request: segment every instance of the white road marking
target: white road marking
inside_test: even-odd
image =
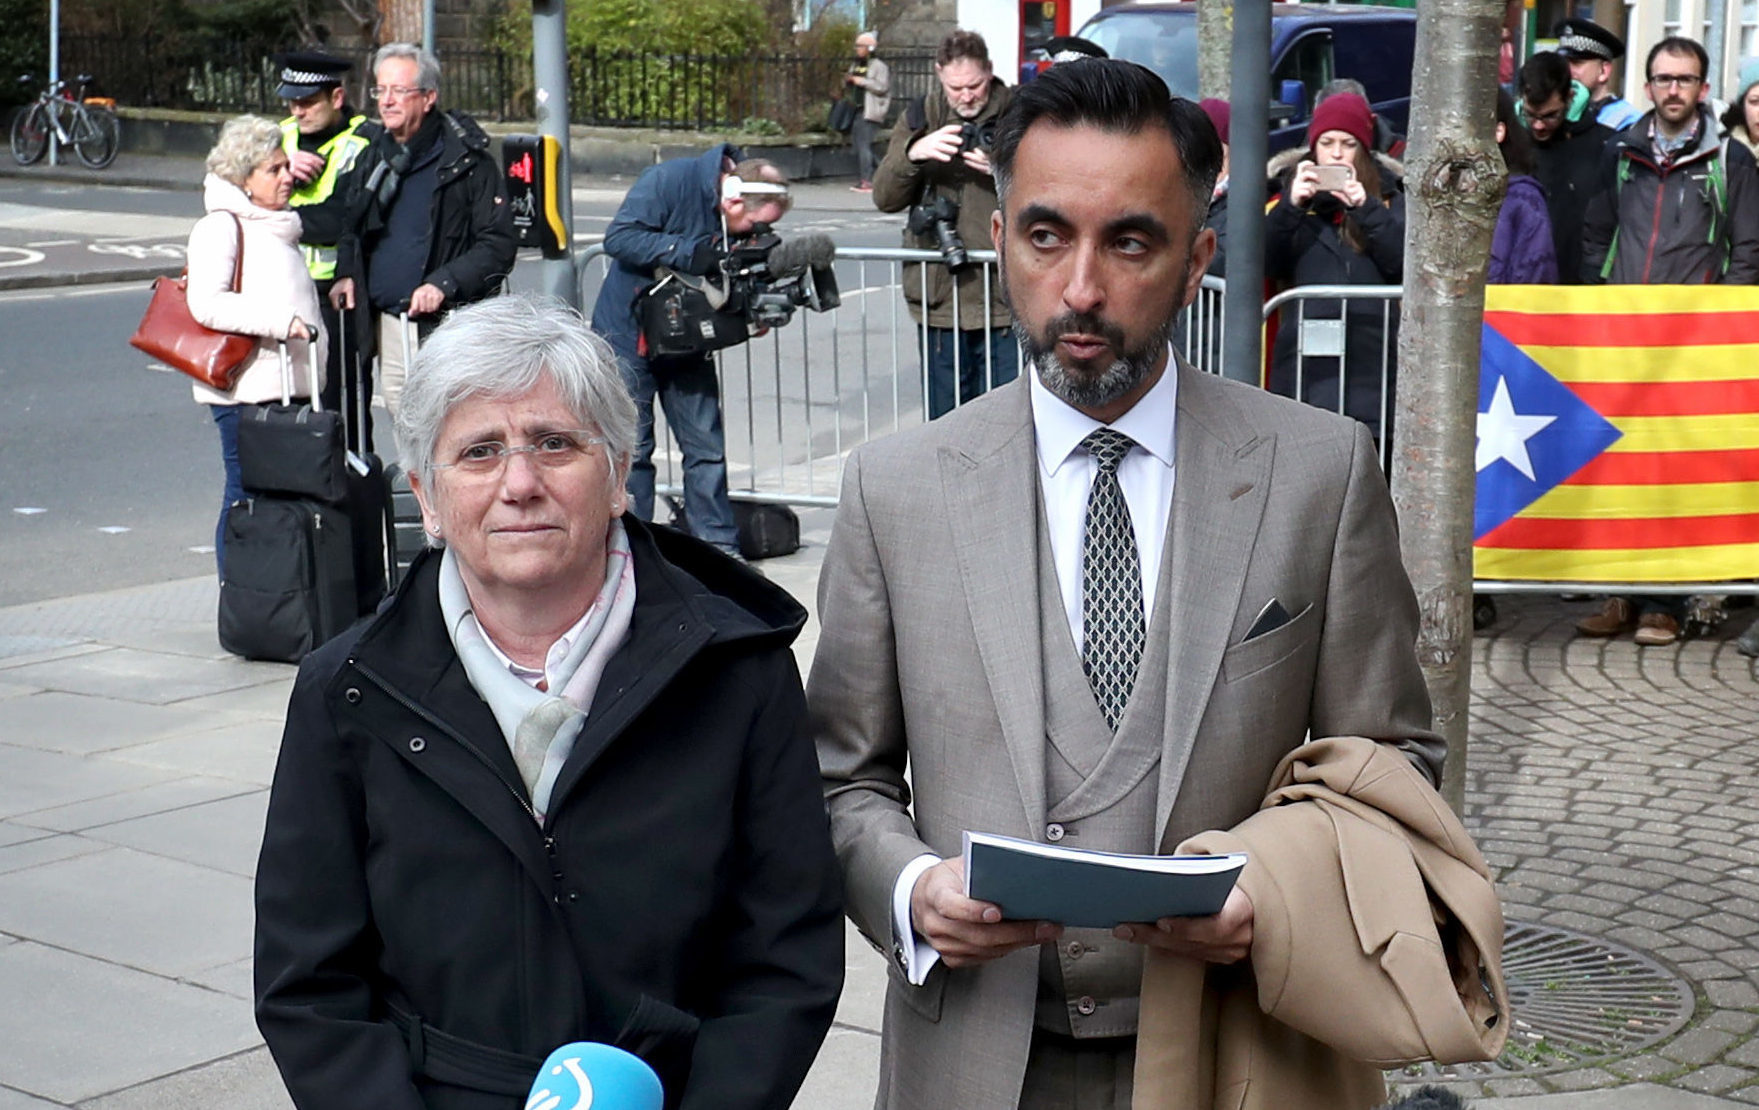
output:
[[[29,506],[24,507],[16,507],[12,510],[18,514],[27,516],[43,514],[49,511],[45,508]]]
[[[111,535],[118,535],[130,532],[131,528],[124,526],[102,526],[97,529],[99,532]]]
[[[75,239],[58,239],[28,243],[24,245],[33,248],[45,248],[71,245],[75,245],[81,242],[81,240]]]
[[[46,256],[40,251],[18,247],[0,246],[0,267],[8,267],[30,265],[42,262]]]
[[[211,555],[215,553],[216,549],[214,545],[198,545],[187,548],[188,551],[199,555]]]

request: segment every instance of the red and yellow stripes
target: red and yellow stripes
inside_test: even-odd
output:
[[[1759,577],[1759,288],[1710,286],[1500,287],[1487,291],[1486,321],[1618,429],[1622,436],[1599,457],[1477,542],[1474,571],[1479,578],[1624,582],[1692,581]]]

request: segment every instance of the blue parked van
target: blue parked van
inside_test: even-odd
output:
[[[1328,81],[1342,76],[1362,82],[1375,112],[1401,133],[1407,130],[1416,28],[1416,14],[1410,9],[1362,5],[1273,3],[1272,8],[1270,95],[1278,102],[1269,144],[1273,152],[1303,143],[1315,96]],[[1134,61],[1155,70],[1176,94],[1195,100],[1198,96],[1196,3],[1149,0],[1103,8],[1077,34],[1103,47],[1113,57]],[[1235,105],[1235,127],[1246,118]]]

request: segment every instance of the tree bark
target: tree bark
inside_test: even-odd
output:
[[[1401,527],[1401,548],[1421,608],[1418,651],[1435,712],[1435,724],[1449,744],[1442,794],[1457,811],[1463,808],[1471,669],[1472,520],[1475,476],[1474,457],[1484,285],[1492,235],[1506,184],[1506,170],[1494,140],[1496,78],[1503,0],[1420,0],[1406,182],[1407,225],[1392,484]]]
[[[399,42],[420,44],[424,38],[422,22],[423,8],[422,0],[379,0],[380,22],[380,43]]]
[[[1230,57],[1233,27],[1233,0],[1197,0],[1199,98],[1228,99],[1230,84]]]

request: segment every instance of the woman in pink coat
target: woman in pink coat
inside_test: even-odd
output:
[[[317,294],[300,251],[301,221],[287,206],[293,185],[279,127],[267,118],[246,115],[227,121],[208,157],[203,199],[207,213],[192,229],[188,245],[188,303],[192,316],[207,328],[261,337],[230,393],[195,383],[194,399],[210,406],[219,433],[225,472],[224,497],[215,535],[216,561],[222,580],[225,575],[223,536],[227,505],[244,497],[237,452],[239,405],[281,400],[282,388],[279,342],[285,340],[295,372],[292,395],[305,398],[312,392],[307,367],[315,367],[321,389],[325,360]],[[244,257],[238,291],[232,291],[234,267],[241,239]]]

